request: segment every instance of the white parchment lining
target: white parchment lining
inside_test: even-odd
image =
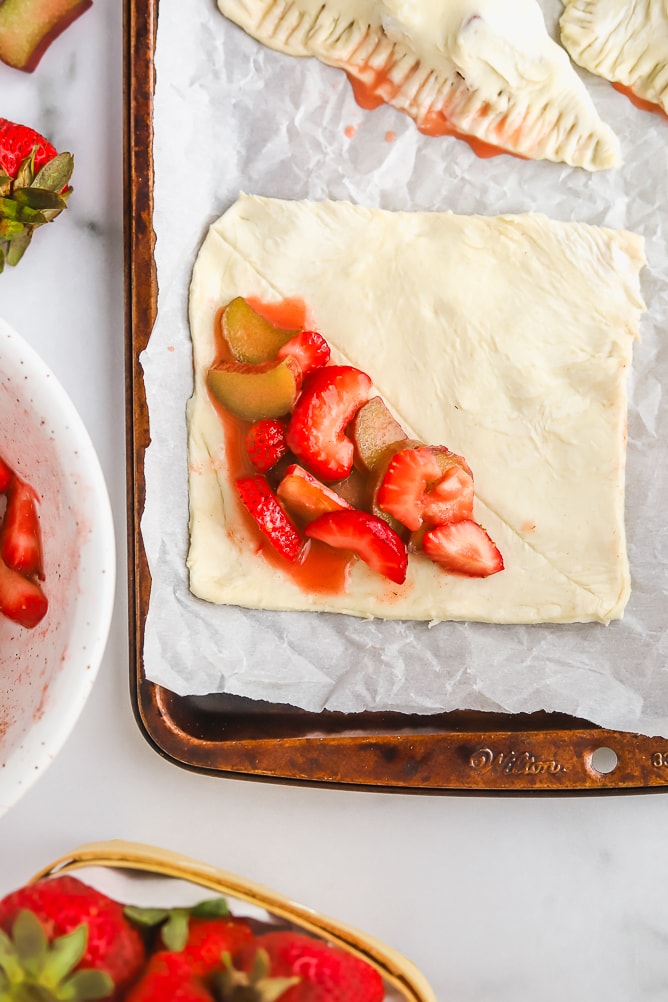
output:
[[[346,76],[313,60],[300,60],[265,49],[221,16],[212,3],[184,10],[177,0],[160,0],[157,38],[154,137],[156,258],[159,290],[157,322],[143,359],[152,441],[146,457],[146,504],[141,526],[153,585],[145,635],[144,662],[148,678],[182,695],[224,692],[319,710],[325,707],[350,712],[371,708],[426,713],[460,708],[525,713],[539,709],[566,712],[612,728],[668,736],[667,524],[668,480],[668,409],[663,388],[668,382],[668,120],[637,109],[606,82],[582,73],[602,116],[620,135],[625,163],[621,170],[594,174],[554,164],[526,162],[506,156],[481,161],[462,141],[421,137],[410,119],[386,106],[369,113],[356,106]],[[255,612],[201,602],[189,593],[185,561],[189,542],[185,405],[192,391],[192,359],[187,317],[189,275],[208,226],[234,202],[240,191],[282,198],[337,198],[391,210],[444,210],[488,214],[540,211],[557,218],[632,230],[645,236],[648,265],[641,278],[647,308],[630,378],[627,472],[627,533],[633,592],[623,620],[605,627],[598,624],[516,627],[455,623],[437,625],[362,620],[331,614]],[[547,24],[553,31],[561,4],[544,0]]]

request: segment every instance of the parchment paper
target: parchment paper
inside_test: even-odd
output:
[[[157,324],[143,357],[152,441],[146,457],[147,496],[142,528],[152,582],[143,658],[148,678],[182,695],[222,692],[293,704],[315,712],[325,708],[352,712],[370,709],[428,713],[459,708],[525,713],[540,709],[565,712],[611,728],[668,736],[667,599],[668,410],[663,387],[668,381],[668,205],[668,120],[637,109],[606,82],[582,73],[601,114],[622,138],[624,168],[591,175],[579,169],[503,156],[481,160],[461,141],[420,136],[412,120],[387,106],[368,113],[357,107],[344,74],[312,60],[296,59],[265,49],[220,15],[212,0],[185,7],[177,0],[160,0],[157,39],[155,109],[155,226],[159,291]],[[187,581],[188,515],[185,404],[192,391],[191,349],[187,319],[187,295],[192,266],[209,224],[231,205],[240,192],[286,198],[336,198],[387,209],[446,210],[490,214],[536,210],[559,218],[633,230],[645,236],[649,265],[641,277],[647,308],[630,378],[627,474],[627,532],[633,591],[623,620],[610,625],[588,624],[521,627],[454,623],[398,623],[322,614],[255,612],[205,603],[190,594]],[[560,3],[545,0],[546,21],[555,38]]]

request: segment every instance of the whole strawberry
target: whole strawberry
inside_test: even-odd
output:
[[[199,1002],[213,1002],[214,997],[210,992],[201,978],[194,973],[187,959],[178,952],[161,951],[151,956],[139,980],[124,998],[124,1002]]]
[[[0,901],[0,998],[5,1002],[35,998],[43,1002],[57,1000],[118,999],[137,977],[145,961],[145,950],[142,936],[125,917],[122,905],[73,877],[64,875],[40,881],[15,891]]]
[[[51,143],[32,128],[0,118],[0,272],[6,264],[17,265],[29,245],[35,230],[40,226],[53,220],[65,208],[72,189],[69,184],[75,162],[71,153],[58,153]]]
[[[360,958],[332,945],[304,934],[287,931],[276,931],[258,936],[253,943],[240,950],[215,981],[221,1002],[273,1002],[280,999],[280,1002],[383,1002],[385,995],[383,981],[376,969]]]
[[[164,999],[195,1002],[212,998],[207,986],[209,974],[222,967],[224,955],[234,954],[253,939],[253,933],[245,920],[230,916],[224,898],[205,900],[191,909],[145,909],[128,907],[125,914],[143,926],[160,926],[158,941],[163,948],[152,954],[141,976],[126,997],[124,1002],[157,1002]]]

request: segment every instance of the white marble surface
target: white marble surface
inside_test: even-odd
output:
[[[0,116],[28,121],[76,153],[76,191],[67,214],[38,237],[21,267],[0,277],[0,314],[37,348],[71,395],[96,444],[109,487],[118,532],[119,575],[115,615],[106,656],[91,697],[75,729],[58,758],[17,806],[0,821],[0,892],[8,891],[50,860],[87,840],[120,837],[158,844],[218,864],[269,885],[313,907],[358,925],[402,950],[424,970],[441,1002],[558,1002],[646,1002],[668,998],[668,855],[665,848],[668,802],[666,794],[526,799],[489,797],[384,795],[286,787],[188,774],[163,760],[150,748],[135,725],[128,692],[125,539],[121,130],[122,126],[121,15],[117,0],[98,0],[52,47],[33,76],[0,67]]]

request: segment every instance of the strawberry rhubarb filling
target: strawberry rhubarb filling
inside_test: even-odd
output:
[[[288,571],[310,561],[320,590],[337,590],[344,583],[339,576],[331,576],[321,562],[323,552],[340,552],[347,563],[359,558],[376,573],[401,586],[406,579],[409,555],[421,553],[447,573],[483,578],[504,569],[500,550],[473,517],[473,476],[467,462],[443,445],[429,445],[409,439],[380,397],[374,393],[371,377],[354,366],[332,364],[328,341],[316,330],[286,330],[272,323],[240,296],[226,306],[219,317],[221,358],[214,361],[207,374],[208,391],[227,430],[228,442],[237,441],[229,467],[239,501],[255,530]],[[316,540],[323,548],[310,554]],[[266,556],[266,545],[257,547]]]

